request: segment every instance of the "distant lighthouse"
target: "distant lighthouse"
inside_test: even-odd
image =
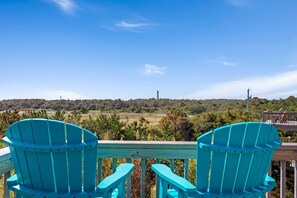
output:
[[[248,88],[247,91],[247,112],[251,111],[250,110],[251,100],[252,96],[250,94],[250,88]]]

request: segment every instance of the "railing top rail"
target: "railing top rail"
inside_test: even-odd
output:
[[[144,149],[152,147],[156,148],[159,146],[163,148],[165,147],[168,148],[176,148],[176,146],[186,148],[196,148],[196,141],[145,141],[128,141],[108,140],[100,140],[99,139],[97,148],[107,148],[107,147],[116,149],[118,147],[123,147],[128,148],[125,146],[129,146],[134,148],[137,147]],[[277,150],[295,150],[297,153],[297,143],[282,142],[282,146]],[[11,154],[10,153],[8,146],[4,148],[0,149],[0,163],[4,158],[6,159],[5,155],[6,156]]]
[[[5,173],[11,170],[12,168],[13,170],[13,165],[11,159],[10,151],[8,147],[0,149],[0,175]]]
[[[139,144],[150,145],[183,145],[188,144],[193,145],[191,144],[196,144],[196,141],[139,141],[135,140],[130,141],[124,140],[98,140],[98,143],[109,144],[130,144],[135,145]]]
[[[116,141],[110,140],[99,140],[98,143],[98,148],[107,147],[111,147],[109,148],[115,147],[115,148],[119,147],[132,148],[130,147],[137,148],[162,148],[178,148],[176,149],[182,148],[186,149],[187,148],[195,148],[196,144],[196,141],[191,141],[193,142],[187,141],[120,141],[114,140]]]
[[[196,159],[196,142],[178,142],[170,141],[172,142],[166,141],[106,141],[98,141],[98,148],[97,157],[100,158],[140,158],[163,159]]]
[[[264,111],[263,114],[296,114],[297,116],[297,112],[295,111]]]
[[[116,146],[114,147],[130,145],[132,147],[137,147],[139,146],[144,149],[150,147],[160,146],[164,147],[172,147],[179,146],[191,148],[196,147],[197,142],[195,141],[132,141],[114,140],[99,140],[98,143],[98,148],[105,147],[111,147]],[[283,142],[281,147],[277,150],[296,150],[297,152],[297,143]]]
[[[113,141],[99,140],[97,148],[98,148],[97,158],[135,158],[158,159],[196,159],[196,141],[190,142],[159,141]],[[273,159],[278,161],[281,160],[287,161],[292,160],[297,160],[297,143],[283,143],[281,147],[276,151]],[[13,168],[9,149],[8,147],[0,149],[0,174],[6,173]]]

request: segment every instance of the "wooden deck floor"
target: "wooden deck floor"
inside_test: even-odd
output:
[[[293,121],[281,122],[274,122],[273,124],[272,120],[269,120],[265,121],[265,123],[274,125],[278,130],[294,131],[296,131],[297,133],[297,121]]]

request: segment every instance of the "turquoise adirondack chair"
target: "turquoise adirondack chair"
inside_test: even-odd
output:
[[[96,186],[96,171],[97,137],[89,131],[78,126],[68,123],[55,120],[39,119],[25,119],[17,122],[11,125],[6,132],[6,136],[2,141],[9,146],[16,174],[7,179],[7,183],[8,189],[14,191],[17,197],[36,197],[49,198],[53,197],[60,198],[69,197],[73,198],[94,197],[125,197],[125,182],[134,168],[134,164],[124,163],[118,166],[115,173],[110,176],[105,178],[100,184]]]
[[[281,146],[281,142],[278,137],[277,129],[274,126],[263,123],[255,122],[244,122],[221,127],[207,133],[201,136],[197,139],[197,154],[196,177],[196,186],[195,186],[182,177],[176,175],[166,166],[162,164],[156,164],[152,165],[152,169],[157,173],[158,187],[157,191],[158,193],[157,197],[224,197],[228,198],[241,197],[264,197],[265,193],[274,188],[275,180],[267,175],[275,149]]]

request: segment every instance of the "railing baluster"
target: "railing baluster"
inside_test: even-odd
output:
[[[184,178],[188,180],[189,168],[189,161],[190,160],[186,159],[184,161]]]
[[[126,191],[127,195],[128,198],[131,197],[131,177],[132,176],[128,177],[127,182],[127,187]],[[127,163],[131,163],[132,161],[132,159],[130,158],[128,158],[126,159]]]
[[[156,173],[156,198],[159,194],[159,181],[160,183],[159,179],[160,180],[158,176],[157,175]],[[159,164],[160,163],[160,159],[156,159],[156,163]]]
[[[270,191],[266,193],[266,198],[271,198],[271,191]],[[268,175],[271,176],[272,172],[272,167],[271,165],[268,171]]]
[[[294,160],[294,198],[297,198],[297,160]]]
[[[10,171],[4,174],[4,176],[3,181],[4,179],[4,198],[10,198],[10,192],[7,187],[6,182],[6,181],[10,176],[10,174],[11,176]]]
[[[102,180],[102,158],[98,158],[98,177],[97,175],[98,182],[99,184]]]
[[[112,158],[112,168],[113,174],[116,170],[117,164],[117,158]]]
[[[146,165],[145,158],[141,158],[141,197],[144,198],[145,196],[145,177]]]
[[[108,168],[115,170],[117,165],[117,158],[126,158],[128,163],[132,161],[131,157],[138,157],[141,161],[142,165],[141,166],[142,175],[141,182],[141,197],[145,197],[145,181],[146,163],[146,159],[154,157],[157,163],[161,163],[161,159],[166,159],[171,163],[170,168],[174,169],[174,159],[179,160],[184,159],[184,177],[188,179],[190,176],[190,165],[196,162],[191,160],[196,158],[195,154],[196,146],[196,142],[190,142],[181,143],[171,142],[158,142],[156,143],[152,142],[116,141],[99,141],[98,148],[102,151],[97,154],[98,162],[97,161],[98,173],[97,180],[99,184],[103,177],[103,161],[107,160],[112,161],[112,165]],[[283,143],[282,147],[275,152],[274,161],[281,162],[281,189],[281,193],[275,197],[285,197],[286,189],[286,162],[293,160],[295,162],[294,173],[294,197],[297,198],[297,143]],[[7,171],[12,170],[13,168],[9,151],[0,148],[0,170],[3,175],[4,181],[8,176]],[[130,191],[132,183],[129,178],[127,181],[127,193],[128,197],[132,195]],[[0,197],[9,197],[8,191],[6,189]],[[128,149],[129,151],[122,153],[116,151],[119,149]],[[156,187],[160,186],[159,178],[157,178]],[[266,198],[271,198],[270,193],[267,193]],[[164,152],[158,152],[161,146]],[[140,155],[143,159],[139,158]]]
[[[286,161],[281,161],[280,164],[280,196],[281,198],[285,198],[286,196]]]
[[[172,172],[174,172],[174,159],[170,159],[170,167]]]

